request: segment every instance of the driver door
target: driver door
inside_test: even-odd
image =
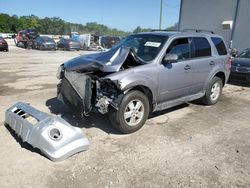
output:
[[[190,89],[192,85],[192,72],[191,74],[192,66],[190,58],[191,56],[190,43],[190,39],[188,38],[176,38],[178,39],[173,39],[166,51],[166,54],[176,54],[178,57],[178,61],[173,63],[169,62],[170,63],[163,62],[161,63],[159,73],[159,102],[162,102],[179,98],[185,96],[189,95],[191,93]]]

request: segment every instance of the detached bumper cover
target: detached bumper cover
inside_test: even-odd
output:
[[[18,102],[7,110],[5,114],[6,118],[5,121],[16,133],[25,142],[29,143],[35,148],[39,148],[43,154],[53,161],[61,161],[78,152],[89,149],[89,142],[87,138],[81,130],[81,129],[72,126],[59,116],[52,116],[38,110],[25,103]]]

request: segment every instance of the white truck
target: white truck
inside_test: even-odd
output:
[[[104,49],[104,48],[100,46],[100,42],[99,39],[100,37],[95,35],[89,34],[79,34],[76,32],[72,32],[71,34],[71,38],[72,38],[80,42],[81,46],[82,49],[87,50],[92,50],[103,51]]]

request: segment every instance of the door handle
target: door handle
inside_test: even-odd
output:
[[[211,65],[215,65],[215,62],[214,61],[210,61],[209,65],[210,64]]]
[[[191,66],[189,65],[187,65],[183,68],[186,70],[192,69],[191,68]]]

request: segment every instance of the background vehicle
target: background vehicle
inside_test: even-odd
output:
[[[96,50],[94,51],[102,50],[100,51],[104,50],[102,46],[100,46],[100,42],[99,41],[100,37],[98,35],[86,34],[79,34],[76,32],[72,32],[71,34],[71,38],[75,40],[80,42],[81,48],[81,49],[86,50]]]
[[[51,38],[46,36],[40,36],[36,38],[33,41],[33,48],[41,50],[56,50],[56,45],[55,41]]]
[[[80,51],[81,47],[80,42],[73,39],[67,39],[61,38],[57,43],[57,47],[58,49],[69,50],[73,49],[78,51],[79,49]]]
[[[115,45],[116,44],[120,41],[120,38],[119,37],[109,36],[102,36],[100,40],[101,45],[103,48],[107,48],[108,49]]]
[[[250,48],[243,50],[237,57],[235,57],[232,61],[232,66],[231,70],[230,79],[235,80],[243,80],[250,81]]]
[[[34,29],[25,29],[27,30],[19,31],[15,39],[14,40],[14,41],[16,45],[16,46],[21,47],[25,47],[25,48],[29,47],[29,44],[30,46],[32,40],[33,40],[39,36],[38,32]]]
[[[0,37],[0,50],[3,51],[9,51],[8,44],[6,40],[2,37]]]
[[[231,59],[222,37],[212,34],[207,33],[185,32],[149,32],[129,36],[108,51],[102,53],[80,56],[69,61],[60,66],[57,74],[60,81],[58,85],[58,98],[70,107],[75,113],[82,114],[87,114],[94,109],[102,114],[109,114],[111,122],[115,128],[124,133],[129,133],[134,132],[141,128],[147,120],[149,113],[166,109],[193,100],[200,99],[205,105],[213,105],[219,100],[223,87],[226,83],[230,73]]]

